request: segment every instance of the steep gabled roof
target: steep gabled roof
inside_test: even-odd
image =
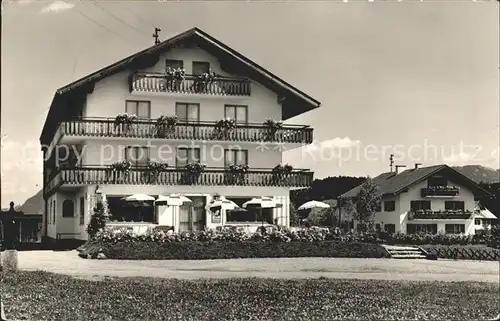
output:
[[[408,169],[398,174],[394,173],[384,173],[374,178],[373,179],[374,184],[378,186],[381,195],[397,195],[405,191],[412,186],[419,183],[433,175],[439,172],[445,172],[452,177],[453,177],[456,183],[460,183],[469,188],[476,194],[491,195],[490,193],[482,188],[475,182],[471,180],[461,173],[446,165],[437,165],[433,166],[425,167],[414,169]],[[349,198],[356,197],[361,189],[362,184],[341,195],[344,198]]]
[[[85,86],[90,86],[103,79],[117,73],[133,67],[135,63],[148,58],[157,56],[170,48],[186,41],[193,41],[204,49],[215,55],[217,57],[232,61],[227,65],[236,66],[240,69],[244,70],[248,73],[250,77],[279,92],[288,99],[294,100],[296,105],[298,101],[302,109],[293,111],[284,109],[284,119],[293,117],[303,112],[317,108],[321,106],[320,102],[303,92],[244,56],[198,28],[192,28],[160,43],[125,58],[104,68],[86,76],[57,90],[54,96],[40,139],[42,145],[48,129],[52,125],[50,120],[54,118],[55,114],[68,96],[80,90],[85,90]]]

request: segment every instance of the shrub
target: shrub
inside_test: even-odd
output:
[[[89,236],[90,239],[95,239],[93,238],[97,237],[99,232],[104,230],[106,225],[107,215],[107,211],[106,206],[103,202],[99,201],[94,209],[94,214],[93,214],[89,223],[87,227],[87,232]]]

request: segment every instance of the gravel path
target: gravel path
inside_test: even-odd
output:
[[[321,277],[349,279],[417,280],[426,281],[432,280],[445,281],[463,281],[500,282],[499,269],[499,262],[484,261],[422,260],[374,259],[335,258],[305,258],[204,260],[189,261],[183,260],[142,261],[114,260],[90,260],[79,258],[76,251],[55,252],[51,251],[27,251],[19,253],[19,268],[23,270],[42,270],[55,273],[84,277],[102,277],[106,276],[133,277],[144,276],[170,278],[216,278],[241,277],[296,278]]]

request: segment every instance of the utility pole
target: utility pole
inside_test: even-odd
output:
[[[159,34],[158,34],[161,30],[160,28],[156,27],[154,30],[153,38],[155,39],[155,45],[159,44],[160,42],[159,38]]]
[[[390,171],[392,174],[393,170],[394,161],[393,157],[394,159],[394,154],[390,154]]]

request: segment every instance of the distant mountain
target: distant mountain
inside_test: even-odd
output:
[[[20,206],[18,210],[22,211],[26,214],[43,214],[44,206],[43,194],[43,190],[41,190],[25,201],[23,205]]]
[[[487,183],[493,183],[500,182],[500,169],[497,170],[479,165],[467,165],[463,166],[452,167],[457,170],[472,180],[478,183],[482,182]]]

